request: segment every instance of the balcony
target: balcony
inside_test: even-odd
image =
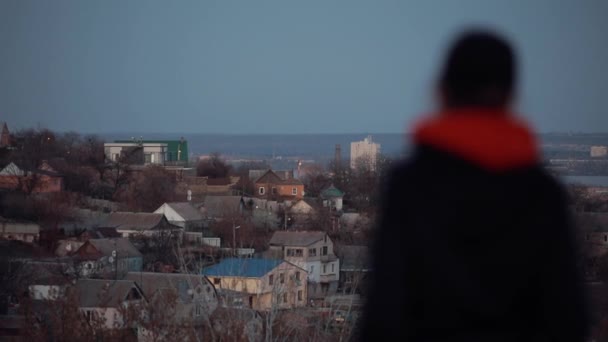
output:
[[[320,256],[320,260],[323,264],[324,263],[335,261],[337,260],[337,258],[336,256],[332,254],[327,254],[329,255],[322,255]]]
[[[338,278],[337,274],[327,274],[325,275],[320,275],[319,282],[322,283],[326,283],[336,281],[338,281]]]

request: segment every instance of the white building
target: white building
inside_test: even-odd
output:
[[[309,297],[321,297],[335,291],[339,280],[340,262],[334,252],[334,247],[333,242],[325,232],[319,231],[275,231],[269,243],[271,252],[280,254],[282,258],[308,271],[308,282],[311,283],[309,287]]]
[[[368,163],[371,170],[375,170],[376,168],[377,159],[380,153],[381,144],[372,142],[372,136],[368,135],[363,141],[351,142],[351,150],[350,167],[353,169],[357,167],[357,163]]]
[[[150,143],[126,142],[114,143],[104,143],[104,149],[106,157],[110,160],[116,161],[123,155],[129,151],[133,151],[138,148],[143,148],[143,164],[164,164],[167,155],[168,147],[168,143]]]

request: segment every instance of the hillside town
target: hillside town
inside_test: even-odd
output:
[[[198,341],[342,340],[352,338],[366,292],[366,279],[370,274],[368,245],[378,199],[380,146],[369,137],[351,146],[356,163],[342,162],[340,146],[335,147],[336,158],[329,167],[300,161],[294,169],[280,170],[258,161],[232,165],[218,153],[193,159],[185,139],[157,141],[136,138],[106,142],[98,137],[33,129],[10,132],[7,123],[3,123],[0,148],[1,244],[0,335],[11,340],[97,341],[102,340],[152,341],[165,340]]]
[[[269,162],[255,160],[232,162],[218,154],[195,156],[188,148],[188,140],[147,140],[136,138],[106,142],[98,137],[31,128],[10,133],[8,124],[3,122],[0,140],[0,277],[0,338],[11,341],[40,340],[73,341],[103,340],[150,341],[169,340],[192,341],[264,341],[279,340],[302,341],[338,341],[353,338],[366,294],[366,282],[371,275],[369,243],[378,208],[382,176],[394,161],[381,154],[380,145],[370,136],[351,144],[350,157],[343,160],[340,145],[333,146],[334,158],[326,166],[309,161],[297,161],[292,169],[273,169]],[[608,185],[593,183],[568,184],[581,250],[581,261],[594,305],[594,335],[606,337],[608,278]],[[605,149],[592,145],[586,157],[599,165],[606,160]],[[547,169],[557,174],[560,168],[548,160]]]

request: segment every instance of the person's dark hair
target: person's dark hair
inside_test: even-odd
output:
[[[439,89],[443,97],[444,105],[448,107],[483,107],[498,108],[507,106],[512,98],[516,79],[516,64],[515,55],[508,41],[496,34],[486,31],[475,30],[466,32],[459,37],[450,48],[439,82]]]

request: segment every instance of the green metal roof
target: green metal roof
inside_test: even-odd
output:
[[[332,198],[343,197],[344,195],[344,193],[338,189],[332,184],[331,186],[321,192],[321,196],[324,198]]]

